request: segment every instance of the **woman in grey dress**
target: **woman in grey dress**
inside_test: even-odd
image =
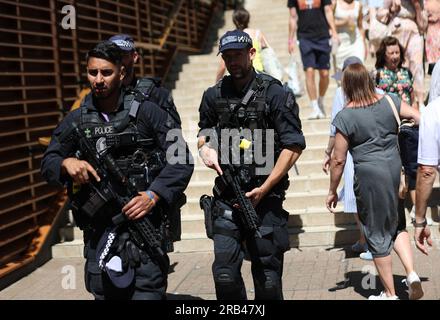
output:
[[[414,270],[413,257],[408,234],[405,229],[406,225],[405,216],[399,216],[397,208],[401,165],[397,139],[398,125],[388,97],[375,93],[374,84],[363,64],[352,64],[345,69],[342,81],[342,88],[346,96],[347,106],[335,117],[333,124],[336,128],[335,145],[331,163],[331,180],[328,197],[326,203],[329,210],[333,212],[338,200],[337,187],[341,178],[348,149],[352,155],[354,163],[354,189],[360,221],[367,243],[385,290],[378,296],[370,296],[369,299],[397,299],[393,282],[391,250],[394,248],[406,270],[410,299],[419,299],[423,294],[420,280]],[[419,113],[397,97],[393,95],[391,99],[400,117],[414,119],[418,124],[419,118]]]

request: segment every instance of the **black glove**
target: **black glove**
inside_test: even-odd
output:
[[[122,267],[124,271],[129,267],[136,268],[140,266],[141,262],[145,264],[148,262],[148,257],[147,253],[137,247],[134,242],[130,241],[130,234],[127,232],[123,232],[118,236],[118,240],[116,250],[117,255],[119,255],[122,261]]]

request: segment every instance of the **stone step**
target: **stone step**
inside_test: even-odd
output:
[[[322,175],[312,176],[293,176],[291,180],[291,185],[294,190],[300,190],[305,192],[309,192],[319,190],[328,190],[329,184],[329,177],[323,174]],[[185,193],[186,193],[187,197],[200,197],[203,193],[211,192],[214,184],[214,180],[208,181],[206,179],[202,181],[191,181]]]
[[[321,143],[314,141],[315,137],[310,138],[306,134],[306,142],[307,146],[300,156],[299,161],[314,160],[323,159],[324,151],[327,146],[326,144],[328,140],[328,135],[325,135],[321,141]],[[197,141],[194,140],[193,137],[196,137],[199,130],[197,128],[193,130],[183,130],[183,136],[185,140],[188,145],[190,150],[194,157],[196,157],[198,153],[197,145]]]
[[[349,245],[355,242],[358,236],[358,231],[352,214],[348,214],[338,213],[333,215],[321,207],[319,208],[313,208],[297,210],[293,209],[286,209],[290,213],[288,225],[289,229],[291,247],[328,247]],[[207,239],[204,227],[204,218],[202,213],[182,215],[182,240],[175,243],[175,252],[188,252],[213,251],[211,240]],[[83,257],[83,248],[82,231],[75,227],[74,229],[75,239],[71,241],[60,243],[52,247],[52,255],[54,258]],[[440,240],[440,234],[438,210],[435,206],[434,208],[428,208],[427,216],[433,218],[434,222],[430,229],[432,234],[432,238],[436,240]],[[411,236],[413,233],[413,227],[410,222],[408,210],[407,213],[407,229]],[[342,210],[340,203],[337,208],[338,211]]]
[[[198,110],[198,105],[194,111],[190,112],[185,109],[182,113],[179,108],[179,112],[182,122],[182,127],[184,134],[185,139],[191,137],[196,137],[199,129],[198,126],[199,117]],[[328,134],[330,131],[330,118],[322,119],[310,120],[306,119],[301,121],[303,133],[307,134],[310,133],[324,133]],[[322,145],[326,145],[328,141],[328,137],[327,140],[323,141]],[[307,144],[307,148],[315,146],[308,146]]]
[[[75,240],[67,242],[59,243],[53,246],[52,247],[52,258],[66,258],[79,257],[83,257],[84,247],[84,243],[82,239],[75,239]]]
[[[289,240],[291,248],[297,248],[314,247],[327,248],[347,246],[352,244],[359,238],[359,232],[356,226],[352,224],[348,225],[342,225],[338,227],[331,226],[295,228],[289,228]],[[203,231],[202,233],[195,234],[182,234],[182,240],[174,244],[175,252],[188,252],[213,251],[213,245],[212,240],[208,239]],[[440,239],[438,228],[436,228],[432,233],[432,239]],[[409,224],[407,228],[410,234],[413,234],[413,227]]]
[[[352,214],[346,214],[342,213],[332,214],[328,212],[321,212],[301,214],[290,214],[289,219],[288,226],[292,228],[302,228],[306,226],[309,227],[328,226],[331,225],[339,226],[344,225],[355,225],[355,221]],[[190,215],[194,217],[190,220],[182,219],[182,232],[189,234],[197,234],[205,232],[204,218],[202,214]]]
[[[325,205],[325,200],[327,195],[327,191],[321,190],[322,191],[308,192],[288,192],[286,195],[286,199],[284,202],[284,206],[295,210],[310,207],[318,207],[323,208]],[[182,208],[182,214],[194,214],[200,212],[200,208],[199,203],[200,196],[198,197],[188,197],[187,202]],[[206,190],[205,193],[210,195],[212,194],[212,190]]]
[[[203,91],[210,87],[215,86],[215,73],[209,72],[201,74],[201,80],[191,76],[181,81],[180,77],[173,90],[173,97],[178,97],[179,95],[188,96],[194,96],[194,92],[198,95],[199,91]],[[327,91],[326,98],[330,98],[330,103],[334,97],[330,95],[332,91],[337,88],[337,84],[335,80],[331,80]],[[305,90],[305,75],[299,68],[298,72],[298,76],[302,86]],[[287,81],[287,73],[284,72],[284,81]],[[329,75],[333,75],[333,71],[331,71]],[[308,99],[304,91],[304,97]],[[320,76],[316,73],[315,78]],[[288,66],[284,66],[285,69]]]
[[[320,132],[316,133],[309,133],[304,134],[305,140],[307,145],[306,149],[306,151],[308,147],[321,147],[323,151],[325,148],[325,144],[327,143],[329,138],[329,134],[326,132]],[[194,156],[198,154],[197,141],[195,139],[197,132],[197,131],[193,130],[192,136],[187,135],[186,137],[184,134],[184,138],[188,145],[190,150]],[[299,161],[300,161],[304,160],[300,157]]]
[[[344,227],[318,227],[296,228],[289,228],[289,240],[291,248],[312,247],[325,247],[349,245],[356,241],[358,236],[358,232],[353,225],[348,225]],[[208,239],[204,231],[199,233],[182,233],[181,241],[174,243],[175,252],[192,252],[213,251],[213,246],[212,240]],[[82,240],[75,240],[68,243],[64,243],[58,244],[52,247],[52,258],[60,258],[83,257],[84,244]]]
[[[194,97],[198,97],[200,92],[202,92],[208,88],[215,85],[215,72],[213,73],[208,73],[203,76],[205,79],[208,78],[208,82],[204,81],[200,81],[196,78],[192,78],[189,80],[181,81],[179,80],[176,84],[175,88],[173,92],[173,97],[179,94],[175,92],[180,92],[185,95],[191,96],[197,95]],[[287,76],[288,75],[284,74],[283,83],[287,80]],[[305,86],[304,81],[300,80],[304,88]],[[212,74],[212,79],[211,77]],[[201,94],[200,97],[201,99]]]
[[[199,78],[189,73],[190,74],[180,76],[178,81],[176,85],[172,91],[173,96],[175,100],[179,101],[180,98],[194,98],[201,99],[201,94],[207,89],[215,85],[215,72],[206,72],[206,69],[204,72],[200,72]],[[337,83],[331,79],[327,93],[325,97],[325,104],[331,104],[333,99],[332,91],[337,89]],[[303,71],[298,70],[298,76],[303,89],[305,89],[305,83]],[[301,100],[307,100],[308,105],[308,97],[304,91],[303,99],[299,98],[297,100],[300,106],[304,102]],[[288,74],[284,73],[284,81],[287,81],[287,75]]]
[[[211,53],[207,54],[191,54],[184,58],[188,60],[188,68],[201,64],[210,64],[215,65],[215,70],[218,65],[218,60],[221,59],[219,55],[217,55],[218,51],[218,43],[217,41],[212,49]],[[287,32],[284,36],[280,37],[276,37],[272,36],[267,38],[270,45],[275,51],[279,59],[282,60],[291,57],[287,50]],[[297,62],[301,63],[301,60],[299,52],[295,52],[294,55]],[[265,33],[266,37],[272,33]]]
[[[312,146],[308,147],[304,150],[303,151],[300,157],[299,161],[303,162],[304,161],[319,161],[319,159],[323,159],[324,158],[324,154],[325,146],[323,145],[321,146]],[[193,153],[193,157],[195,157],[195,164],[200,167],[204,167],[204,165],[201,160],[198,156],[197,150],[194,148],[191,152]],[[322,171],[318,172],[322,174]],[[186,141],[188,141],[187,138]]]
[[[174,99],[178,110],[180,115],[186,115],[194,117],[198,114],[199,108],[202,98],[203,94],[203,90],[200,88],[194,88],[193,94],[186,96],[180,96]],[[299,107],[299,113],[301,121],[307,120],[312,111],[308,98],[304,96],[296,100]],[[331,109],[332,101],[333,97],[327,96],[324,101],[324,109],[327,116],[326,118],[329,123],[331,113]]]
[[[304,161],[299,161],[295,167],[290,168],[289,175],[294,185],[296,177],[301,177],[305,178],[310,179],[310,176],[322,176],[322,160],[306,160]],[[196,165],[190,182],[209,182],[214,180],[217,174],[214,170],[206,167],[202,165],[200,160],[195,161]],[[196,157],[197,152],[192,154]],[[296,174],[296,168],[298,171],[299,175]]]
[[[198,77],[208,77],[210,74],[214,79],[220,63],[221,57],[219,54],[217,57],[217,45],[212,51],[216,53],[206,56],[197,56],[191,60],[195,62],[187,64],[183,64],[178,70],[171,70],[174,71],[179,71],[178,79],[180,80],[197,79],[197,81],[203,81]],[[269,41],[271,46],[275,52],[278,58],[284,67],[287,67],[290,57],[290,55],[287,50],[287,34],[286,37],[275,41]],[[297,57],[295,54],[295,58],[298,63],[301,64],[301,59],[299,55]]]
[[[190,60],[194,61],[189,64],[185,64],[180,66],[176,66],[172,71],[181,71],[184,67],[186,72],[186,70],[200,70],[199,66],[204,65],[211,70],[217,71],[218,66],[220,62],[218,61],[222,59],[221,55],[217,55],[218,51],[218,44],[217,40],[215,45],[212,49],[211,53],[203,56],[197,55],[188,55],[187,59],[191,59],[188,57],[195,57]],[[284,67],[287,67],[290,57],[287,47],[287,33],[285,37],[277,38],[267,38],[271,47],[275,51],[276,55]],[[302,68],[302,62],[300,54],[298,50],[293,53],[295,60],[300,66],[300,71]]]
[[[183,64],[181,72],[183,77],[184,76],[190,77],[194,80],[201,81],[197,78],[200,76],[207,76],[211,74],[214,75],[214,79],[215,79],[215,75],[219,65],[219,61],[222,59],[219,54],[219,56],[214,56],[211,60],[204,62],[199,62],[192,64]],[[183,79],[181,78],[179,77],[179,79]]]

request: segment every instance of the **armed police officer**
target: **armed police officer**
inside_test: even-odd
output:
[[[134,40],[130,35],[124,34],[118,34],[109,38],[108,40],[116,44],[122,51],[122,64],[125,68],[126,74],[123,81],[123,85],[136,97],[136,93],[140,92],[142,95],[147,96],[150,101],[154,101],[161,106],[168,108],[171,110],[175,109],[174,103],[172,97],[171,92],[162,86],[159,78],[149,77],[137,77],[135,71],[135,66],[138,62],[140,58],[140,54],[136,48]],[[175,115],[176,112],[172,111]],[[179,123],[180,119],[178,119]]]
[[[198,142],[199,154],[206,166],[216,170],[219,175],[215,180],[214,195],[210,202],[206,196],[201,197],[201,205],[205,211],[207,234],[214,240],[215,260],[212,267],[217,299],[247,299],[246,292],[240,270],[244,258],[243,243],[247,249],[251,260],[256,299],[283,299],[282,287],[283,253],[289,249],[289,237],[287,227],[288,212],[283,209],[282,205],[289,182],[287,173],[299,157],[305,147],[305,140],[301,130],[301,125],[298,115],[298,107],[293,96],[285,91],[279,81],[267,75],[256,73],[252,66],[252,60],[255,54],[251,38],[244,31],[234,30],[226,33],[220,40],[219,50],[230,74],[204,93],[199,111],[200,115]],[[211,217],[206,214],[207,210],[211,212]]]
[[[166,297],[167,278],[169,263],[167,246],[172,235],[173,208],[179,202],[192,174],[193,168],[191,155],[181,134],[180,126],[165,109],[146,99],[133,99],[122,84],[126,71],[122,63],[122,53],[120,48],[112,42],[107,41],[97,44],[87,55],[87,75],[92,91],[83,101],[80,108],[69,113],[56,129],[42,161],[42,175],[52,184],[67,185],[75,220],[84,233],[84,255],[86,259],[85,276],[86,289],[97,299],[162,299]],[[171,162],[167,149],[177,144],[184,153],[180,160]],[[174,140],[166,138],[170,132],[174,132]]]

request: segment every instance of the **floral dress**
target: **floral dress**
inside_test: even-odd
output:
[[[413,90],[413,79],[411,74],[409,70],[405,68],[401,68],[394,71],[390,70],[386,68],[381,68],[377,70],[376,79],[376,86],[384,91],[384,92],[397,94],[403,101],[410,105],[412,104],[411,98],[411,94]]]

